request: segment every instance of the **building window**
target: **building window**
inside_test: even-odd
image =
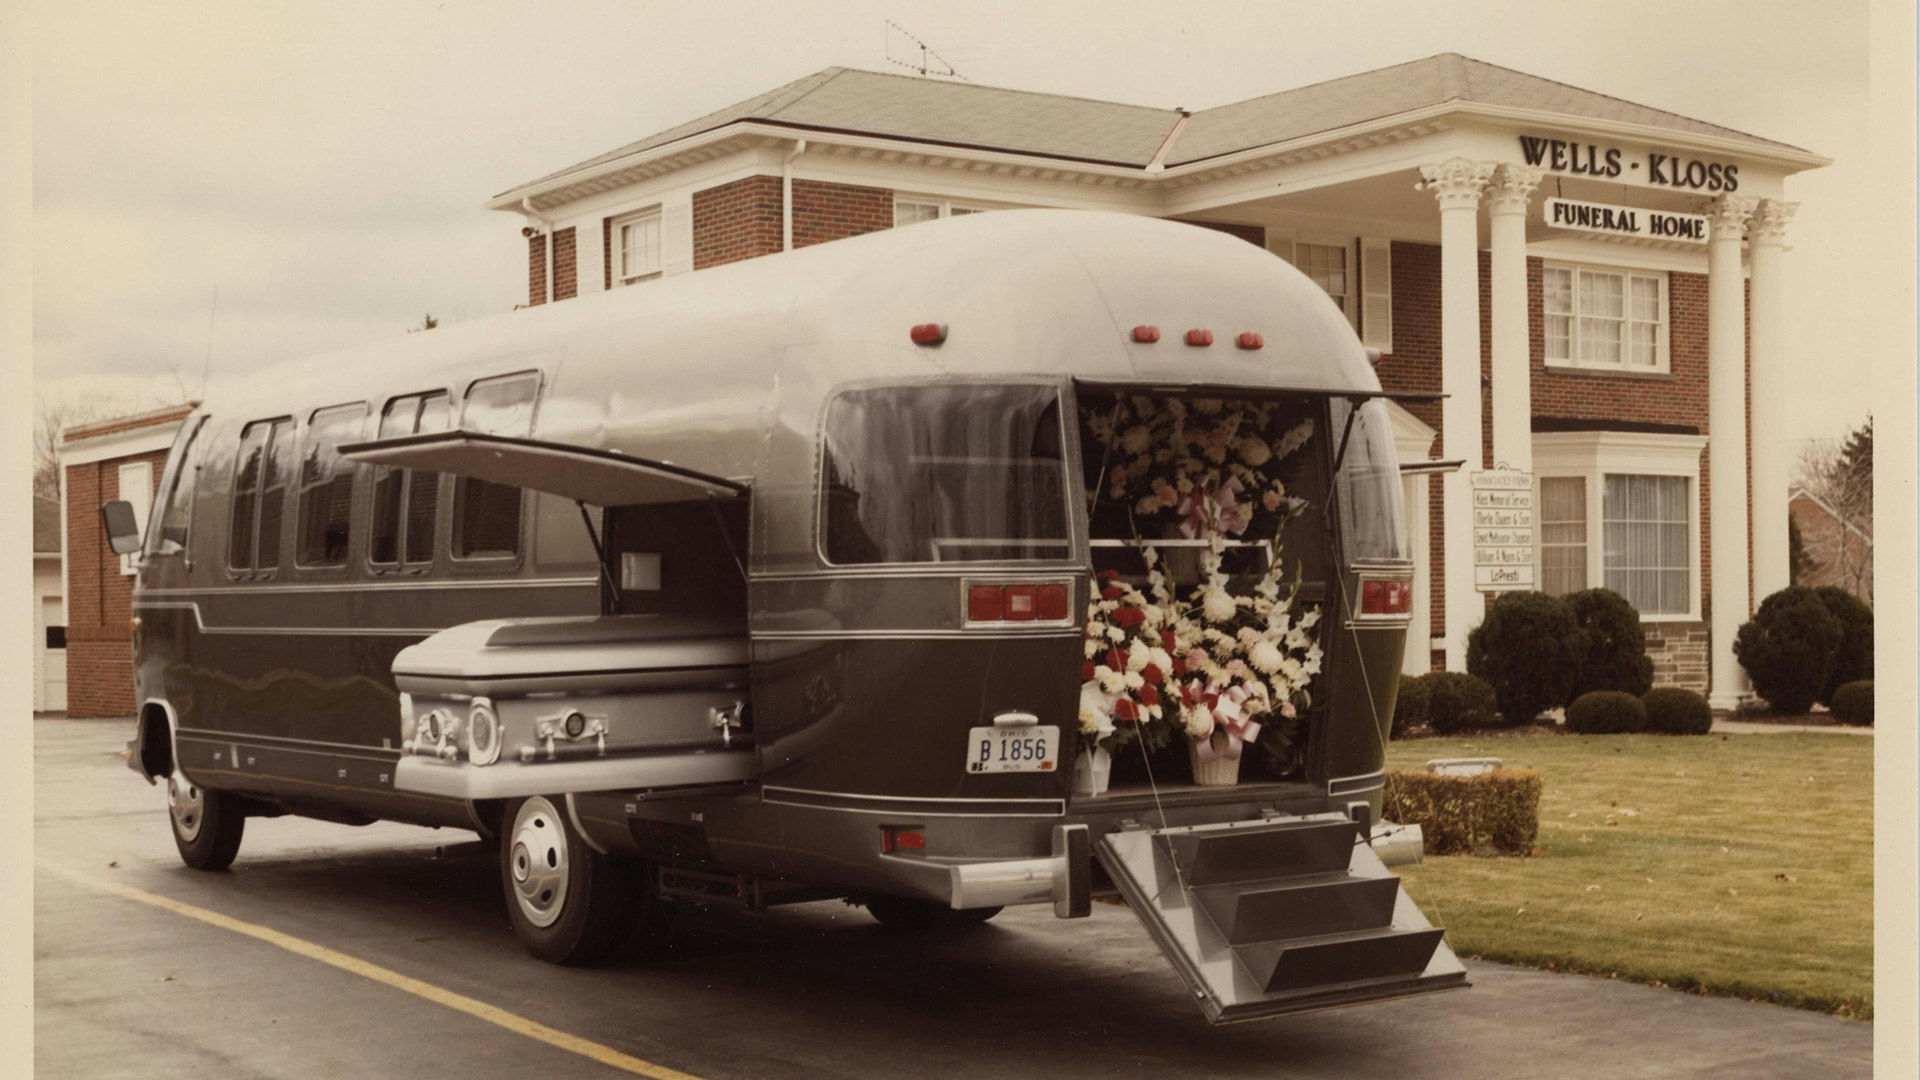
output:
[[[1689,483],[1686,477],[1608,474],[1604,478],[1603,519],[1604,579],[1606,587],[1626,597],[1640,612],[1651,614],[1685,614],[1689,607],[1690,532]]]
[[[902,199],[894,201],[894,226],[898,227],[948,217],[984,212],[986,208],[957,204],[949,200],[927,199]]]
[[[368,556],[370,563],[385,566],[430,564],[433,557],[434,533],[440,474],[434,471],[377,467],[374,471],[373,515]],[[443,431],[448,427],[450,414],[448,393],[440,392],[408,395],[391,399],[383,413],[377,437],[383,439],[423,432]]]
[[[303,567],[338,567],[346,563],[350,532],[355,466],[340,456],[338,447],[361,438],[367,406],[357,403],[318,410],[310,417],[300,470],[300,492],[296,564]],[[264,541],[267,525],[263,511],[261,533]]]
[[[1543,301],[1545,357],[1548,364],[1649,372],[1667,371],[1666,275],[1581,266],[1550,265],[1543,268]]]
[[[148,462],[140,461],[120,465],[118,469],[118,497],[131,505],[139,534],[144,538],[153,498],[152,468]],[[120,555],[122,574],[133,574],[138,566],[134,555]]]
[[[1342,312],[1352,318],[1351,281],[1349,271],[1349,251],[1346,245],[1321,244],[1300,242],[1295,245],[1296,266],[1310,279],[1330,296]]]
[[[655,207],[641,213],[615,222],[615,263],[617,271],[617,285],[628,285],[659,278],[663,270],[662,247],[662,216],[659,208]]]
[[[1540,480],[1539,536],[1540,544],[1540,589],[1547,593],[1561,595],[1586,589],[1587,547],[1586,482],[1584,477],[1545,477]]]
[[[1533,442],[1539,496],[1536,540],[1540,590],[1561,595],[1598,585],[1622,594],[1647,620],[1672,621],[1699,619],[1700,543],[1699,466],[1706,440],[1703,436],[1616,432],[1536,433]]]

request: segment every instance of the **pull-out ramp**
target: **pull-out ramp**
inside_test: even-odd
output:
[[[1215,1024],[1468,986],[1465,970],[1447,945],[1363,839],[1358,825],[1344,814],[1328,814],[1155,830],[1116,831],[1103,837],[1096,850],[1103,867]]]

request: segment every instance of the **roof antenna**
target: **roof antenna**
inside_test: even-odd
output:
[[[916,71],[920,77],[948,77],[965,81],[971,81],[961,74],[943,57],[903,27],[889,19],[884,21],[886,30],[884,43],[886,60],[890,63]],[[917,49],[918,59],[901,60],[894,55],[896,46],[911,56]],[[896,43],[896,33],[912,44]]]

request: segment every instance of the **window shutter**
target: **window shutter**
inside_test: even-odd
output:
[[[690,199],[681,199],[665,203],[662,212],[662,276],[668,276],[693,270],[693,243]]]
[[[1361,280],[1362,302],[1361,336],[1364,344],[1388,352],[1392,350],[1391,275],[1390,242],[1383,239],[1361,238]]]

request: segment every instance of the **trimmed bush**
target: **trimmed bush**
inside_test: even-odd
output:
[[[1872,609],[1853,594],[1834,586],[1820,586],[1813,590],[1828,611],[1840,621],[1844,634],[1834,654],[1834,663],[1826,684],[1817,699],[1820,703],[1832,706],[1836,692],[1843,684],[1874,678],[1874,619]]]
[[[1646,713],[1646,730],[1659,733],[1678,735],[1703,735],[1709,732],[1712,722],[1712,710],[1706,698],[1697,692],[1681,687],[1661,687],[1648,691],[1641,699]]]
[[[1417,824],[1422,828],[1425,855],[1475,854],[1531,855],[1537,836],[1542,778],[1531,770],[1504,768],[1473,776],[1443,775],[1422,771],[1387,769],[1383,797],[1383,819],[1402,824]]]
[[[1646,654],[1645,636],[1638,612],[1624,596],[1606,588],[1594,588],[1572,593],[1564,598],[1584,639],[1583,656],[1567,698],[1558,704],[1565,704],[1589,691],[1610,690],[1645,696],[1653,684],[1653,659]]]
[[[1582,662],[1585,639],[1565,599],[1538,592],[1510,592],[1502,594],[1488,611],[1484,621],[1467,635],[1467,669],[1494,687],[1500,711],[1510,725],[1528,724],[1542,711],[1566,703]]]
[[[1394,738],[1401,738],[1414,729],[1424,725],[1428,722],[1430,691],[1423,677],[1408,677],[1403,675],[1400,679],[1398,693],[1392,718],[1390,736]]]
[[[1873,725],[1874,719],[1873,681],[1869,679],[1849,682],[1839,687],[1834,694],[1831,706],[1832,715],[1842,723],[1859,726]]]
[[[1566,708],[1565,721],[1568,731],[1578,734],[1612,734],[1641,732],[1648,728],[1648,709],[1637,696],[1619,691],[1593,691],[1578,698]]]
[[[1441,671],[1428,673],[1419,677],[1428,692],[1428,724],[1437,734],[1450,734],[1494,724],[1498,715],[1496,693],[1487,682],[1471,674]]]
[[[1814,588],[1790,585],[1764,599],[1753,620],[1741,625],[1732,646],[1735,656],[1747,672],[1755,690],[1777,714],[1806,713],[1826,686],[1834,665],[1835,654],[1845,635],[1845,626],[1829,610]]]

